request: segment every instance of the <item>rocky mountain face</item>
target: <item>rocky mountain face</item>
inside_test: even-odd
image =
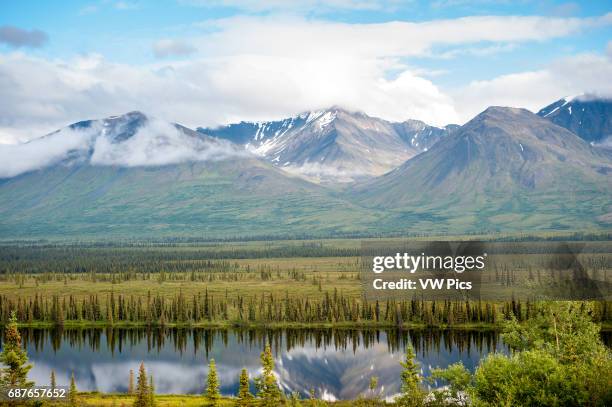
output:
[[[334,107],[330,109],[305,113],[295,117],[278,121],[255,123],[244,122],[213,129],[200,127],[198,131],[204,134],[230,140],[241,145],[285,171],[303,176],[312,181],[326,183],[349,182],[359,179],[381,175],[400,165],[405,161],[425,151],[457,127],[452,125],[444,128],[437,128],[415,120],[398,123],[393,123],[361,113],[350,112],[344,109]]]
[[[612,99],[602,98],[586,94],[561,99],[540,110],[537,114],[542,117],[547,119],[558,125],[571,131],[586,141],[600,147],[612,148]]]
[[[571,132],[524,109],[490,107],[441,142],[389,173],[355,187],[354,197],[364,205],[438,214],[441,220],[446,217],[453,219],[455,223],[480,222],[483,227],[488,224],[510,228],[512,221],[530,219],[535,228],[539,220],[545,223],[557,222],[558,226],[578,220],[580,216],[591,217],[595,212],[604,220],[612,211],[612,154],[604,149],[597,149]]]

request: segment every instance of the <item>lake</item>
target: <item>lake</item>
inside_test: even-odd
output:
[[[137,374],[141,360],[153,375],[157,393],[203,393],[209,359],[215,358],[221,384],[221,394],[235,394],[238,387],[238,376],[243,366],[248,369],[252,377],[260,373],[260,354],[266,342],[272,343],[279,383],[286,392],[297,391],[306,396],[313,387],[317,396],[328,400],[341,399],[353,399],[366,392],[372,375],[378,377],[379,390],[384,398],[399,393],[400,364],[407,344],[413,343],[424,376],[429,376],[432,368],[441,367],[460,361],[472,371],[481,358],[491,352],[508,352],[507,347],[502,342],[498,333],[489,331],[443,330],[395,330],[297,329],[283,330],[231,329],[165,329],[21,329],[33,367],[29,376],[39,385],[48,385],[51,369],[55,370],[58,385],[68,385],[70,374],[74,371],[78,390],[97,390],[103,392],[127,392],[130,368]]]

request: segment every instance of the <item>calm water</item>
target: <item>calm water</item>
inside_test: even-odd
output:
[[[436,367],[444,367],[461,360],[469,369],[473,369],[484,355],[492,351],[508,352],[497,333],[491,332],[440,330],[408,331],[390,330],[206,330],[202,329],[128,330],[46,330],[24,329],[22,333],[32,363],[31,378],[39,384],[47,384],[52,368],[56,373],[58,385],[68,384],[70,373],[74,371],[78,388],[82,390],[98,390],[104,392],[126,392],[130,368],[137,372],[141,360],[154,377],[157,393],[203,393],[208,360],[215,358],[224,394],[235,394],[238,386],[238,378],[241,368],[246,367],[252,376],[260,373],[259,356],[266,342],[271,342],[280,384],[287,391],[298,391],[305,395],[313,387],[318,397],[330,399],[350,399],[366,392],[371,377],[376,375],[383,396],[391,396],[399,391],[400,361],[407,343],[413,343],[425,377]]]

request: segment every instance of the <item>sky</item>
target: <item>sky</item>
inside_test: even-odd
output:
[[[418,119],[434,125],[463,124],[490,105],[522,107],[535,111],[564,96],[588,93],[604,96],[612,96],[612,1],[573,2],[545,0],[440,0],[436,1],[400,0],[242,0],[76,1],[46,2],[42,1],[0,1],[0,143],[13,144],[37,138],[76,121],[110,116],[138,110],[158,118],[192,127],[277,119],[334,105],[395,121]]]

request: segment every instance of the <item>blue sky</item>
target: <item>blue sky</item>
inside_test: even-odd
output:
[[[6,97],[0,104],[0,141],[11,142],[30,138],[72,121],[138,109],[192,126],[218,124],[238,120],[265,120],[337,103],[396,121],[415,117],[435,124],[465,121],[489,104],[519,105],[532,110],[567,93],[594,92],[604,94],[612,93],[604,79],[611,78],[612,2],[453,0],[440,1],[318,0],[133,1],[0,2],[0,84]]]

